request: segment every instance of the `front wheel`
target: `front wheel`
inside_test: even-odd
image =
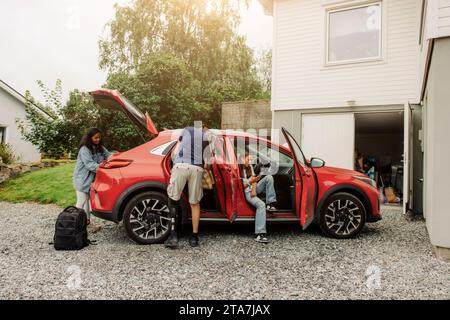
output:
[[[362,202],[358,198],[351,194],[345,193],[338,193],[330,196],[325,202],[322,208],[320,215],[319,227],[329,237],[340,239],[349,239],[360,233],[366,221],[366,210]]]
[[[152,191],[148,191],[137,195],[130,200],[126,206],[124,212],[123,220],[128,236],[138,244],[146,245],[162,243],[167,239],[170,233],[171,225],[171,220],[169,215],[168,200],[167,196],[161,193]]]

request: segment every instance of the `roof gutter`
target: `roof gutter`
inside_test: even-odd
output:
[[[2,80],[0,78],[0,85],[4,86],[5,87],[13,93],[12,95],[17,99],[24,104],[26,104],[27,100],[22,94],[8,84]],[[34,103],[30,102],[30,103],[40,111],[47,115],[49,117],[53,119],[55,119],[55,117],[51,115],[44,109]]]

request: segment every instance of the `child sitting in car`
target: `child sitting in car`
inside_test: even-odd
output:
[[[243,183],[246,199],[250,204],[256,208],[255,227],[255,235],[256,233],[255,241],[262,243],[268,243],[266,228],[266,210],[272,211],[276,210],[274,204],[277,202],[273,176],[269,175],[262,178],[260,175],[256,175],[253,167],[251,163],[252,157],[248,149],[246,149],[240,160],[240,172]],[[257,196],[261,194],[266,194],[266,203]]]

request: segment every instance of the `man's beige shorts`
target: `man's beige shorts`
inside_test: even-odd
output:
[[[188,184],[189,200],[190,204],[199,204],[203,196],[203,189],[202,182],[203,172],[203,168],[196,166],[188,164],[176,164],[172,169],[170,182],[167,191],[169,198],[175,201],[179,201],[182,193],[185,187],[186,183]]]

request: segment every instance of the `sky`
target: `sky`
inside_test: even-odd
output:
[[[0,0],[0,79],[4,81],[23,94],[27,89],[38,99],[42,98],[40,90],[35,81],[42,80],[48,87],[53,88],[58,78],[62,80],[64,100],[68,98],[68,93],[75,88],[88,91],[100,88],[105,83],[106,73],[99,69],[98,64],[99,57],[98,42],[100,36],[104,34],[104,25],[114,17],[114,3],[125,4],[130,1],[124,0]],[[238,32],[246,36],[249,46],[257,51],[270,48],[272,44],[272,18],[265,15],[263,9],[257,0],[252,0],[250,7],[241,10],[242,22]]]

